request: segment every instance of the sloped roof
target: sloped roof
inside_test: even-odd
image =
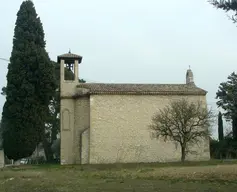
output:
[[[170,94],[177,95],[206,95],[207,91],[204,90],[195,86],[196,85],[178,84],[113,84],[93,83],[81,83],[77,85],[77,88],[84,88],[89,90],[89,94],[129,94],[142,95],[146,94],[151,95],[160,95],[164,94],[166,95]]]
[[[81,64],[82,56],[75,54],[74,54],[70,52],[69,53],[63,54],[58,56],[58,64],[62,58],[63,60],[64,58],[65,62],[66,64],[68,60],[70,63],[71,61],[78,60],[79,64],[80,62]]]

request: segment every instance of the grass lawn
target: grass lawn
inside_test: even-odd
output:
[[[89,192],[114,192],[118,191],[129,192],[183,192],[218,192],[216,191],[225,192],[237,191],[237,161],[228,161],[224,162],[220,161],[211,161],[209,162],[200,162],[180,164],[181,163],[160,164],[156,163],[152,164],[125,164],[105,165],[71,166],[47,165],[35,166],[30,166],[10,167],[0,170],[0,192],[78,192],[82,191]]]

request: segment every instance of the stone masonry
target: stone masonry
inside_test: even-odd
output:
[[[61,79],[60,83],[61,93],[61,107],[60,111],[61,115],[61,164],[93,164],[116,163],[160,162],[180,161],[180,148],[172,142],[154,139],[148,127],[154,114],[172,101],[177,99],[186,98],[190,101],[201,101],[206,108],[206,91],[197,87],[194,83],[192,71],[189,68],[186,74],[186,84],[100,84],[78,83],[78,66],[81,62],[82,56],[69,53],[58,57],[58,61],[61,66]],[[208,138],[191,149],[197,153],[187,156],[187,160],[197,161],[210,159],[209,142]],[[71,81],[64,80],[64,67],[66,63],[68,67],[73,65],[75,80]]]

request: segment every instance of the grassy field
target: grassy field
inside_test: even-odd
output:
[[[0,192],[83,192],[114,192],[118,191],[129,192],[179,192],[218,192],[216,191],[225,192],[236,191],[237,187],[237,161],[228,161],[224,162],[220,161],[211,161],[209,162],[202,162],[179,164],[181,163],[161,164],[126,164],[82,166],[66,166],[52,165],[30,166],[10,167],[0,170]]]

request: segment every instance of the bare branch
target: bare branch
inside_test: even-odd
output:
[[[189,100],[182,99],[180,100],[171,102],[170,104],[153,116],[151,125],[148,127],[153,131],[156,138],[163,138],[166,142],[169,138],[169,140],[174,141],[179,143],[181,147],[186,149],[184,152],[188,151],[188,144],[194,144],[200,142],[202,138],[206,138],[209,134],[209,127],[212,121],[213,115],[212,110],[207,110],[206,105],[200,102],[194,103],[187,101]]]
[[[237,21],[237,1],[235,0],[208,0],[209,3],[212,4],[215,8],[220,9],[221,9],[227,12],[232,11],[236,12],[235,13],[235,14],[231,16],[227,15],[229,19],[233,21],[233,23],[236,23]]]

